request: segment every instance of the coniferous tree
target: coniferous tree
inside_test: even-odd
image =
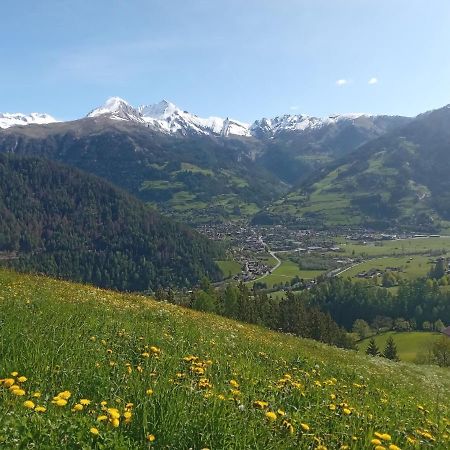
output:
[[[383,354],[384,357],[391,360],[398,361],[399,359],[398,357],[396,345],[391,335],[387,340],[386,345]]]
[[[372,338],[369,342],[369,344],[366,350],[366,354],[369,355],[373,356],[377,356],[380,354],[379,349],[376,343],[374,338]]]

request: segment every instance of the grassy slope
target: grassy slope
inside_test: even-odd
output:
[[[0,377],[7,377],[13,370],[29,378],[23,385],[27,395],[19,398],[0,386],[0,446],[15,448],[35,442],[40,449],[69,448],[106,448],[110,449],[165,448],[258,449],[319,448],[319,443],[332,450],[346,444],[351,449],[373,448],[369,443],[375,431],[391,434],[393,443],[408,449],[407,436],[423,441],[420,447],[448,448],[448,429],[450,381],[449,371],[433,367],[424,367],[369,358],[355,352],[344,351],[309,341],[154,301],[140,296],[119,294],[81,285],[0,271]],[[101,400],[123,413],[126,402],[133,402],[131,423],[125,424],[122,416],[118,428],[95,419],[101,414]],[[38,413],[22,406],[35,390],[43,394],[35,402],[48,408],[46,413]],[[72,394],[67,406],[59,407],[51,403],[52,397],[66,389]],[[83,397],[93,401],[83,411],[75,412],[70,409]],[[262,410],[252,405],[258,399],[269,404]],[[157,438],[152,444],[146,443],[145,438],[150,432]],[[264,415],[269,410],[276,413],[276,420],[272,421]],[[96,437],[88,431],[94,425],[101,433]],[[239,386],[234,393],[229,380],[236,380]],[[291,434],[282,420],[286,420],[294,427]],[[188,354],[199,358],[190,362],[183,360]],[[430,411],[426,415],[417,407],[418,403]],[[150,346],[157,346],[161,354],[153,353]],[[278,408],[285,411],[284,419],[277,412]],[[153,395],[146,395],[146,389],[153,389]],[[428,429],[434,443],[424,430]]]
[[[438,339],[441,335],[440,333],[428,332],[408,332],[402,333],[392,332],[389,332],[374,336],[374,338],[381,352],[385,347],[387,339],[392,336],[397,347],[399,358],[404,361],[415,361],[418,354],[426,354],[431,344]],[[359,349],[365,352],[369,343],[370,337],[361,341],[358,345]]]

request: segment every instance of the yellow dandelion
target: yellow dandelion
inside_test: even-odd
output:
[[[23,406],[29,409],[34,409],[35,407],[35,403],[30,400],[28,400],[23,403]]]
[[[56,397],[55,397],[52,402],[52,403],[56,405],[56,406],[63,407],[67,405],[67,400],[62,398]]]
[[[42,406],[36,406],[34,410],[37,412],[43,413],[46,412],[46,408]]]
[[[73,410],[74,411],[81,411],[85,408],[84,407],[81,403],[78,403],[74,405]]]
[[[15,377],[18,376],[18,372],[16,371],[12,372],[11,371],[11,376]]]
[[[239,388],[239,384],[236,380],[232,379],[233,380],[230,380],[229,384],[234,388]]]
[[[91,428],[90,429],[90,433],[96,436],[100,435],[99,434],[99,430],[97,428],[93,427]]]
[[[345,408],[344,407],[343,412],[345,415],[349,415],[351,414],[351,410],[347,408]]]
[[[301,423],[300,425],[303,431],[308,432],[310,429],[309,425],[305,423]]]
[[[5,388],[9,388],[14,385],[15,381],[14,379],[10,378],[3,380],[3,384]]]
[[[270,420],[271,421],[275,421],[277,418],[277,416],[275,412],[269,411],[265,413],[266,418]]]
[[[41,397],[41,393],[39,392],[34,392],[32,396],[36,398],[40,398]]]
[[[156,438],[155,437],[153,434],[148,434],[146,437],[147,441],[152,442],[154,442]]]
[[[97,421],[102,422],[107,420],[109,418],[105,415],[100,415],[97,417]]]
[[[120,423],[120,422],[119,418],[114,418],[110,421],[112,425],[115,428],[119,427]]]
[[[84,406],[88,406],[91,402],[90,400],[86,399],[81,399],[79,402],[80,404]]]
[[[389,445],[388,449],[391,450],[402,450],[399,447],[394,444],[390,444],[392,445]]]
[[[146,395],[150,396],[152,395],[154,391],[151,389],[147,389],[146,391]]]
[[[381,440],[375,438],[371,440],[371,444],[374,445],[381,445]]]
[[[26,393],[26,391],[22,389],[18,388],[20,389],[15,389],[11,392],[15,395],[18,396],[24,396]]]
[[[23,376],[19,377],[17,380],[19,381],[17,382],[23,383],[27,381],[27,377]]]

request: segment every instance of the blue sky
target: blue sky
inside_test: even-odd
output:
[[[450,0],[83,0],[2,0],[0,15],[2,42],[0,46],[0,112],[47,112],[61,119],[78,118],[111,96],[121,96],[133,104],[154,103],[164,98],[200,116],[217,115],[250,121],[263,116],[269,117],[285,113],[306,113],[320,116],[342,112],[368,112],[412,115],[450,103]]]

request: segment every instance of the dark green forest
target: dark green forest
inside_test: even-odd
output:
[[[141,202],[103,180],[57,163],[34,158],[0,155],[0,263],[19,270],[40,272],[53,276],[91,283],[103,287],[129,291],[144,291],[155,290],[161,286],[185,287],[197,283],[204,275],[214,280],[221,277],[220,271],[213,260],[220,255],[220,248],[189,228],[164,218]]]

